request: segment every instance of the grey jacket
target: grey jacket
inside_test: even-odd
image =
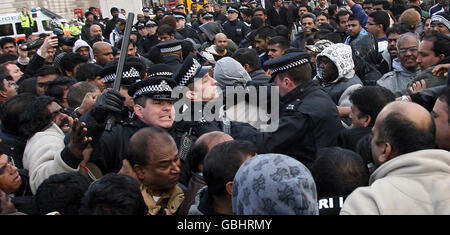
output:
[[[410,83],[412,78],[419,70],[418,68],[414,71],[410,71],[403,67],[398,59],[399,58],[397,58],[393,60],[392,68],[393,66],[394,71],[392,71],[383,75],[377,82],[377,85],[384,87],[388,89],[394,93],[399,92],[407,88],[408,84]]]

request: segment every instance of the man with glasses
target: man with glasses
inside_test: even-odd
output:
[[[397,56],[399,57],[394,59],[392,65],[394,71],[387,73],[377,81],[377,85],[384,87],[395,93],[407,88],[408,83],[411,81],[413,75],[419,71],[419,67],[417,61],[418,52],[419,44],[419,40],[415,34],[411,33],[405,33],[400,36],[397,40]]]

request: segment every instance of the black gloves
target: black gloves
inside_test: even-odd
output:
[[[125,98],[123,95],[121,95],[119,91],[112,90],[108,90],[108,91],[100,95],[96,100],[94,107],[94,116],[97,122],[104,122],[107,117],[108,113],[118,113],[122,111],[123,105]]]

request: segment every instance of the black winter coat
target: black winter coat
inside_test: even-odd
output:
[[[265,153],[281,153],[293,157],[309,167],[314,160],[316,152],[320,149],[324,147],[336,146],[338,135],[343,128],[336,106],[328,95],[315,84],[311,81],[302,84],[281,98],[280,102],[279,121],[278,129],[273,132],[261,132],[247,124],[239,123],[231,123],[231,134],[236,139],[242,139],[251,141],[255,143],[260,154]]]

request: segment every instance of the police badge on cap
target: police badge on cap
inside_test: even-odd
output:
[[[145,70],[145,66],[141,63],[136,62],[126,61],[123,69],[122,76],[121,85],[126,86],[128,86],[136,82],[136,81],[141,79],[141,75]],[[112,83],[115,81],[118,62],[119,61],[113,61],[106,64],[106,65],[99,73],[100,76],[104,78],[104,80],[105,84]]]
[[[269,70],[272,77],[274,77],[276,73],[289,70],[295,67],[296,67],[309,63],[309,54],[304,52],[292,52],[283,55],[277,58],[266,61],[263,66],[265,70]]]
[[[144,96],[151,98],[155,100],[175,100],[175,98],[172,98],[172,91],[176,84],[171,78],[164,77],[160,76],[156,76],[151,78],[140,81],[130,86],[128,93],[134,99]]]

